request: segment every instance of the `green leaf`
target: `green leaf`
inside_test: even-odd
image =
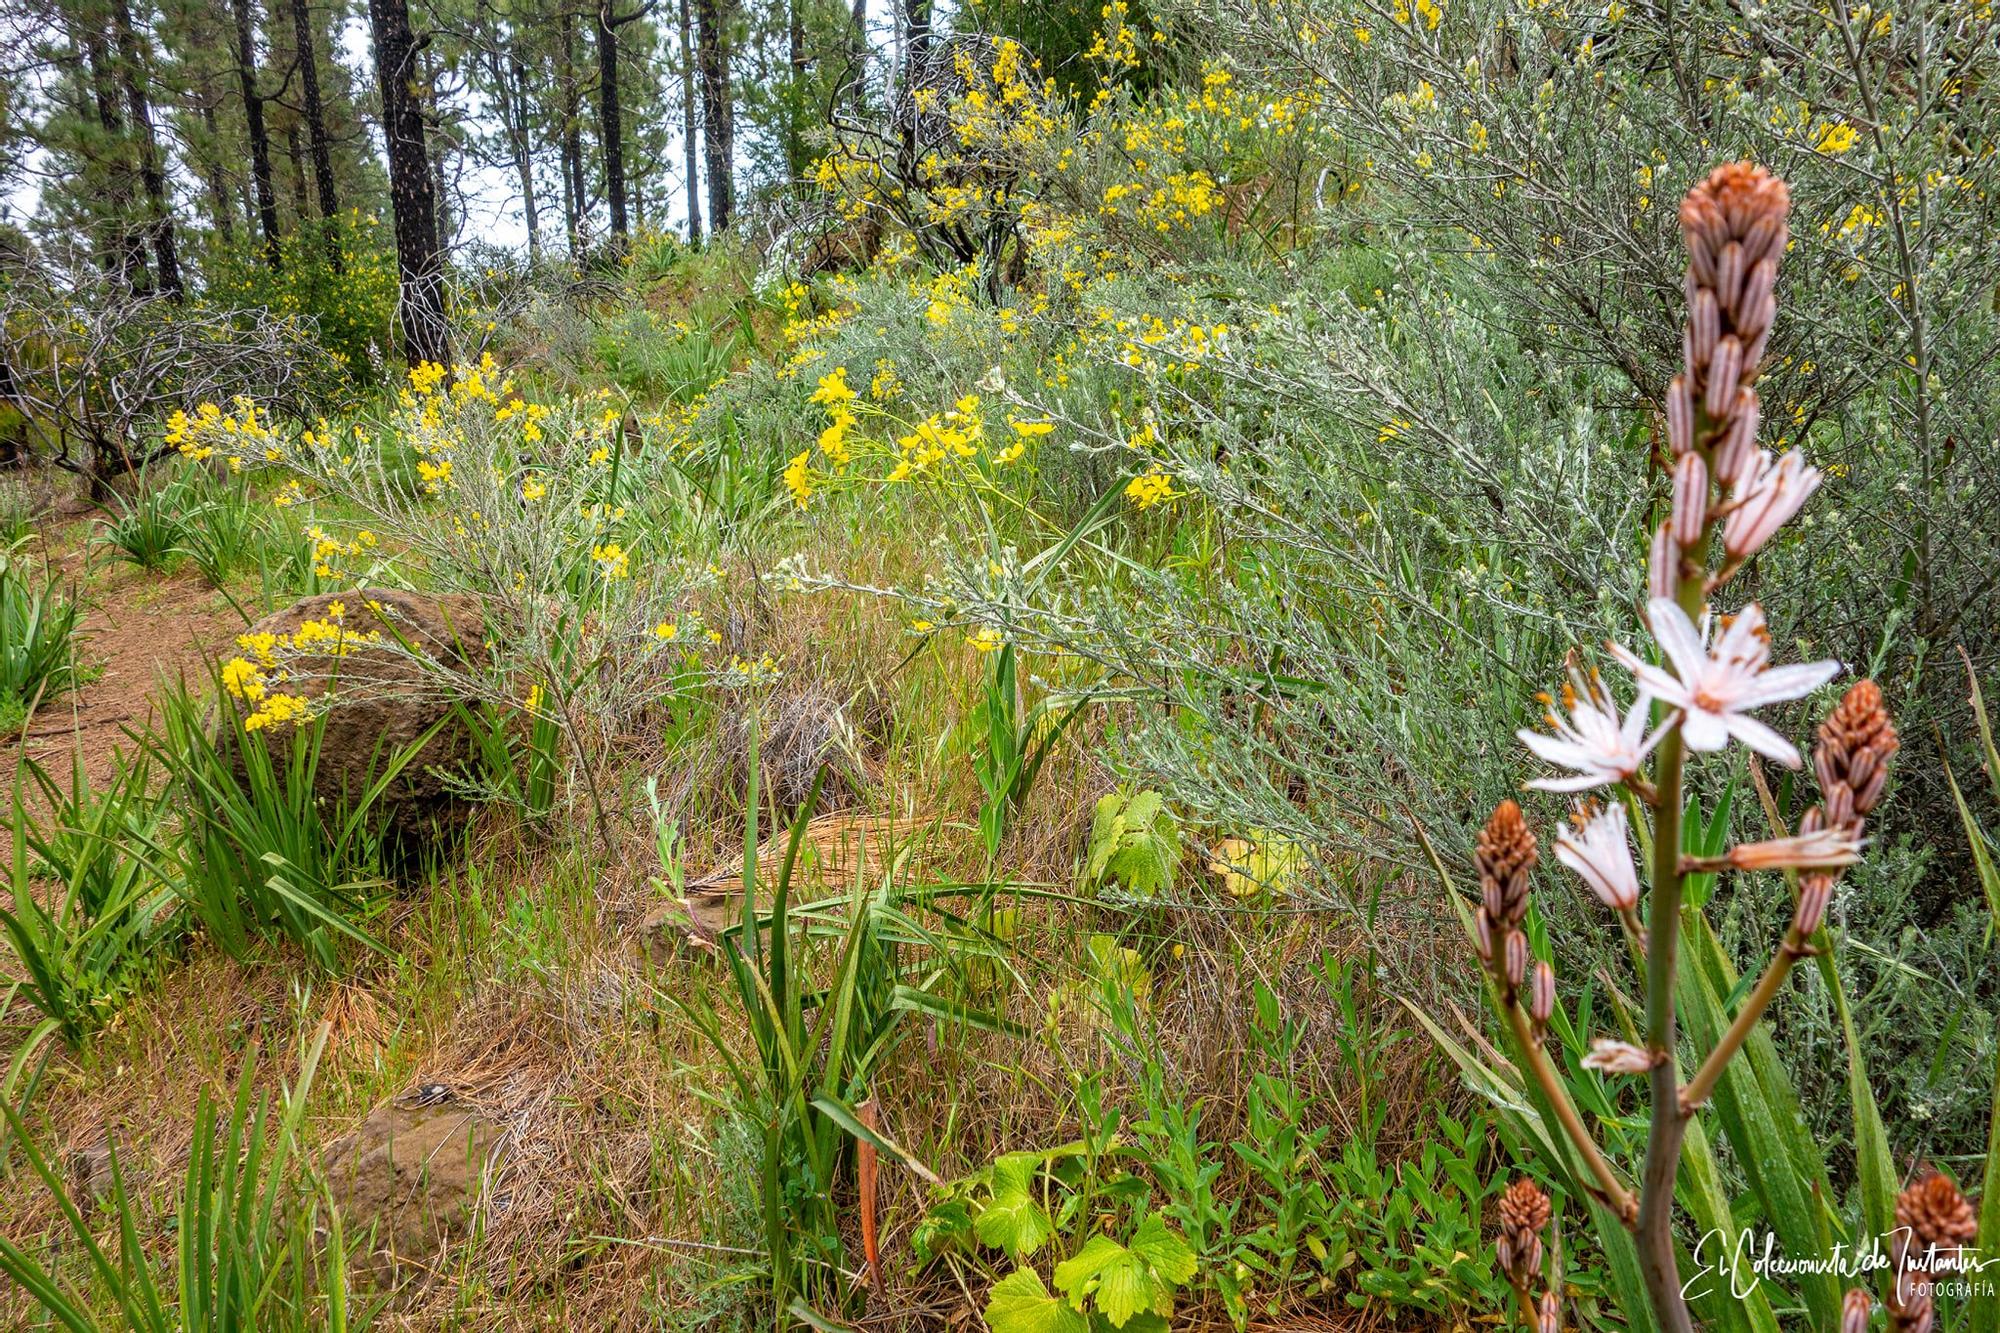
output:
[[[1050,1294],[1039,1275],[1032,1269],[1023,1267],[993,1286],[984,1316],[992,1333],[1089,1333],[1089,1323],[1083,1314],[1060,1298]]]
[[[1078,1254],[1056,1268],[1054,1278],[1056,1285],[1079,1307],[1086,1296],[1094,1297],[1095,1306],[1115,1328],[1124,1328],[1138,1315],[1149,1313],[1165,1318],[1172,1314],[1174,1290],[1194,1275],[1197,1259],[1188,1243],[1155,1214],[1143,1219],[1129,1248],[1101,1234],[1093,1235]]]
[[[1109,1266],[1099,1278],[1095,1294],[1095,1304],[1114,1327],[1123,1328],[1135,1314],[1151,1311],[1157,1313],[1156,1306],[1163,1302],[1171,1309],[1171,1292],[1163,1290],[1143,1264],[1128,1254],[1119,1261]]]
[[[1085,876],[1088,883],[1095,884],[1103,879],[1108,861],[1121,842],[1125,827],[1123,815],[1123,799],[1117,792],[1105,794],[1096,804],[1088,846],[1089,850]]]
[[[1185,1285],[1195,1274],[1198,1263],[1196,1252],[1181,1235],[1173,1230],[1157,1215],[1149,1215],[1141,1224],[1129,1247],[1132,1253],[1142,1259],[1157,1273],[1175,1286]]]
[[[1994,1076],[1994,1096],[1979,1218],[1978,1244],[1982,1260],[1988,1263],[2000,1261],[2000,1065],[1996,1065]],[[1974,1311],[1973,1333],[2000,1333],[2000,1302],[1990,1301],[1979,1302]]]
[[[1820,1147],[1807,1129],[1794,1091],[1771,1045],[1769,1030],[1760,1022],[1721,1076],[1711,1105],[1761,1211],[1788,1254],[1809,1254],[1823,1250],[1823,1201],[1832,1196]],[[1729,1022],[1722,998],[1734,991],[1739,977],[1703,914],[1690,906],[1683,911],[1676,989],[1690,1037],[1699,1049],[1712,1049]],[[1791,1284],[1812,1313],[1814,1326],[1837,1327],[1842,1291],[1832,1274],[1802,1273]],[[1703,1231],[1721,1227],[1729,1237],[1737,1230],[1727,1215],[1703,1219]],[[1680,1174],[1684,1188],[1689,1180],[1689,1156],[1685,1149]]]
[[[1113,880],[1135,897],[1152,898],[1172,887],[1174,869],[1180,857],[1180,828],[1158,792],[1147,790],[1128,797],[1121,793],[1111,793],[1100,800],[1096,808],[1086,865],[1085,884],[1092,888]]]
[[[1995,1067],[1994,1092],[1979,1216],[1978,1242],[1981,1258],[1989,1264],[2000,1260],[2000,1067]],[[1986,839],[1947,765],[1946,773],[1989,905],[1988,941],[2000,923],[2000,877],[1986,848]],[[1961,655],[1965,657],[1971,703],[1988,773],[1996,798],[2000,800],[2000,760],[1980,685],[1962,646]],[[1988,1300],[1977,1303],[1972,1312],[1972,1333],[2000,1333],[2000,1302]]]
[[[1045,1160],[1040,1153],[1020,1152],[1003,1155],[993,1163],[989,1200],[974,1222],[975,1234],[984,1245],[1002,1250],[1016,1262],[1039,1249],[1054,1233],[1054,1224],[1033,1193],[1033,1183]]]
[[[1056,1267],[1053,1274],[1053,1280],[1057,1288],[1080,1306],[1083,1298],[1089,1294],[1091,1283],[1100,1277],[1107,1267],[1124,1261],[1129,1257],[1126,1248],[1105,1234],[1094,1234],[1079,1252]]]

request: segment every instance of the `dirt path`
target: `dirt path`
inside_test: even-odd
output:
[[[194,683],[205,669],[202,658],[228,645],[243,623],[226,601],[190,570],[162,576],[127,566],[101,567],[86,582],[79,580],[88,608],[79,632],[77,654],[80,668],[102,668],[101,673],[76,690],[44,704],[25,737],[26,752],[61,782],[67,779],[73,755],[80,755],[93,789],[99,789],[115,771],[117,750],[132,748],[124,728],[142,729],[151,714],[151,692],[157,678],[183,673]]]

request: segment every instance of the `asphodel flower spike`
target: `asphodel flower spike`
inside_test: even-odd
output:
[[[1516,826],[1520,813],[1508,802],[1480,839],[1483,896],[1473,933],[1515,1054],[1590,1176],[1588,1187],[1630,1230],[1653,1324],[1666,1333],[1696,1333],[1680,1269],[1684,1229],[1676,1192],[1691,1125],[1799,962],[1824,946],[1818,931],[1841,875],[1867,847],[1866,819],[1881,796],[1896,738],[1873,684],[1857,684],[1821,728],[1813,762],[1824,799],[1790,830],[1772,813],[1771,837],[1696,854],[1687,833],[1717,827],[1689,792],[1689,756],[1725,750],[1738,741],[1765,758],[1797,769],[1801,750],[1755,713],[1814,692],[1842,670],[1835,660],[1776,665],[1763,609],[1753,601],[1732,615],[1719,614],[1709,599],[1799,513],[1823,479],[1796,449],[1775,457],[1758,448],[1761,407],[1755,387],[1777,313],[1777,278],[1788,240],[1789,193],[1783,182],[1750,162],[1719,166],[1689,192],[1678,211],[1687,257],[1683,365],[1663,393],[1668,505],[1649,519],[1644,619],[1658,646],[1657,662],[1614,641],[1609,651],[1633,676],[1637,697],[1628,713],[1615,707],[1611,690],[1572,661],[1563,700],[1547,699],[1548,727],[1516,734],[1537,757],[1565,771],[1525,785],[1564,792],[1619,786],[1605,803],[1581,802],[1554,855],[1620,918],[1644,989],[1643,1012],[1625,1015],[1623,1038],[1596,1038],[1581,1064],[1595,1073],[1641,1079],[1649,1108],[1644,1150],[1628,1178],[1610,1164],[1547,1056],[1547,1026],[1559,1010],[1553,968],[1530,961],[1518,920],[1526,897],[1508,893],[1495,828]],[[1793,918],[1752,989],[1745,992],[1688,1081],[1679,1076],[1686,1038],[1678,1013],[1686,986],[1682,934],[1702,916],[1689,876],[1782,871],[1798,886]],[[1906,1274],[1888,1308],[1894,1329],[1918,1333],[1928,1315],[1927,1286]],[[1842,1333],[1863,1333],[1871,1311],[1867,1294],[1857,1291],[1841,1311]],[[1533,1328],[1547,1322],[1522,1299],[1517,1323]],[[1821,1301],[1816,1326],[1833,1327],[1831,1302]],[[1511,1242],[1505,1253],[1516,1261],[1526,1242]]]
[[[1796,465],[1776,484],[1760,489],[1756,437],[1761,412],[1755,386],[1776,311],[1775,283],[1788,238],[1789,195],[1784,183],[1750,163],[1721,165],[1685,196],[1679,216],[1689,261],[1685,281],[1688,314],[1683,337],[1684,365],[1666,389],[1664,411],[1672,457],[1672,508],[1665,526],[1655,537],[1649,582],[1652,597],[1672,599],[1680,580],[1705,577],[1701,564],[1710,527],[1728,513],[1731,561],[1717,578],[1725,578],[1804,502],[1817,475]],[[1731,496],[1727,504],[1711,501],[1712,484]],[[1743,503],[1753,493],[1759,497],[1754,505]]]

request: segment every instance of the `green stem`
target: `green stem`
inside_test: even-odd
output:
[[[1661,742],[1658,752],[1651,898],[1648,923],[1646,1029],[1647,1045],[1657,1060],[1650,1074],[1651,1117],[1636,1232],[1642,1276],[1663,1333],[1692,1333],[1691,1319],[1681,1292],[1673,1236],[1675,1184],[1688,1115],[1682,1110],[1676,1059],[1677,1031],[1674,991],[1684,882],[1680,867],[1686,748],[1678,728]],[[1690,618],[1698,621],[1705,589],[1701,576],[1681,579],[1677,600]],[[1686,561],[1697,570],[1706,568],[1706,536]]]
[[[1683,882],[1679,870],[1684,750],[1678,730],[1660,744],[1657,784],[1661,801],[1656,808],[1653,879],[1648,928],[1646,1030],[1648,1048],[1658,1060],[1649,1076],[1652,1110],[1636,1230],[1642,1273],[1654,1310],[1665,1333],[1691,1333],[1693,1327],[1680,1290],[1672,1233],[1675,1182],[1686,1120],[1681,1113],[1675,1058],[1676,1034],[1674,983]]]

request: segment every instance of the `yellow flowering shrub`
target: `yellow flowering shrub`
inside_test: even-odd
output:
[[[336,587],[386,580],[479,599],[489,629],[488,668],[476,674],[423,659],[444,690],[506,712],[521,710],[526,680],[534,683],[533,717],[580,744],[613,734],[672,683],[700,680],[705,629],[693,599],[718,578],[713,562],[685,549],[660,509],[669,457],[688,445],[701,400],[636,419],[624,401],[603,390],[537,401],[490,353],[473,363],[415,366],[382,415],[300,428],[277,424],[254,404],[202,405],[169,423],[170,442],[185,455],[269,477],[274,504],[298,516],[315,577]],[[342,628],[343,602],[287,636],[246,635],[220,673],[224,689],[251,709],[245,724],[253,731],[309,718],[312,709],[295,691],[301,663],[339,657],[364,640],[386,652],[422,654],[402,642]]]

